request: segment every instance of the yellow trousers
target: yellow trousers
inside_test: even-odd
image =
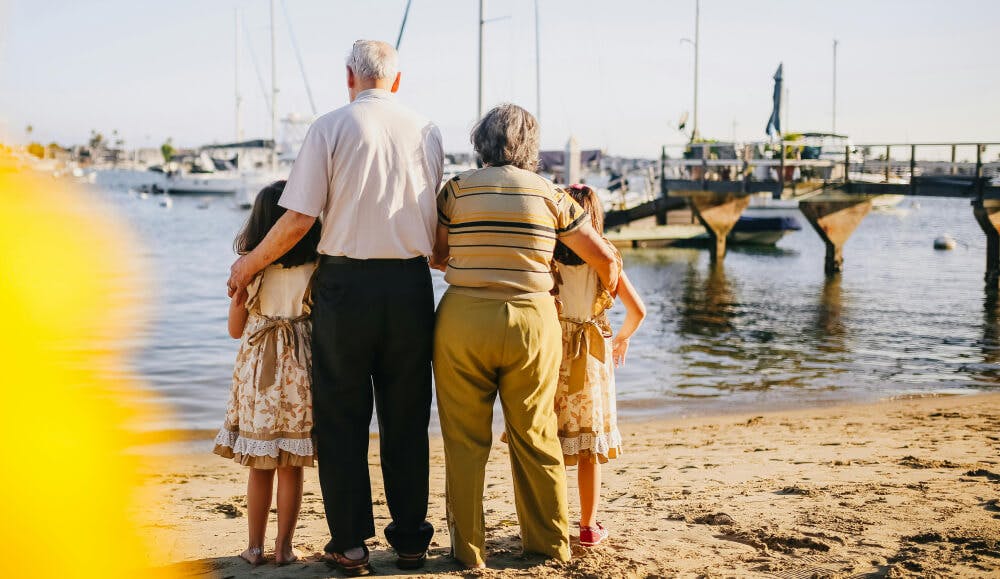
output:
[[[494,401],[499,393],[508,437],[515,501],[524,551],[546,555],[566,562],[570,557],[565,469],[558,436],[554,400],[562,352],[561,331],[553,299],[549,296],[503,300],[469,296],[449,291],[439,305],[435,334],[434,365],[437,399],[446,459],[447,508],[453,555],[465,565],[474,566],[485,562],[485,527],[483,504],[485,469],[492,443],[492,421]]]

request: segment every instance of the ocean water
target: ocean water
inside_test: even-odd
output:
[[[732,248],[722,263],[712,264],[705,249],[675,248],[625,251],[626,271],[647,303],[648,317],[633,339],[626,366],[617,371],[619,410],[622,417],[696,414],[861,401],[904,395],[975,392],[998,388],[1000,377],[1000,304],[984,289],[985,237],[974,220],[968,200],[919,199],[919,205],[908,199],[891,211],[870,213],[844,247],[845,272],[833,278],[823,274],[824,245],[797,211],[785,212],[798,218],[804,227],[770,248]],[[112,212],[133,229],[136,241],[132,250],[143,265],[143,293],[148,321],[136,335],[125,337],[132,354],[129,370],[173,410],[170,424],[150,427],[218,428],[223,416],[237,344],[226,332],[228,268],[234,258],[231,242],[248,214],[229,199],[175,198],[171,207],[162,207],[157,197],[142,198],[126,191],[92,190],[99,210]],[[948,232],[960,242],[954,251],[934,251],[931,240]],[[439,272],[433,272],[437,297],[447,288]],[[611,312],[612,324],[619,324],[624,314],[619,304]]]

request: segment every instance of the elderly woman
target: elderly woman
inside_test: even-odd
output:
[[[562,349],[561,332],[552,290],[551,260],[557,238],[596,270],[605,288],[616,288],[619,271],[614,255],[592,227],[586,213],[570,196],[536,173],[539,132],[535,117],[516,105],[504,104],[492,109],[472,130],[472,143],[484,167],[461,174],[446,183],[438,197],[439,222],[431,265],[444,271],[449,288],[439,305],[434,345],[434,367],[438,406],[446,455],[448,519],[454,557],[469,567],[485,567],[483,497],[485,468],[492,443],[493,402],[500,397],[509,444],[516,506],[524,550],[566,561],[570,557],[565,473],[554,405]]]

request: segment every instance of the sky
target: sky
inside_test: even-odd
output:
[[[761,140],[771,107],[772,74],[783,62],[790,132],[831,130],[832,124],[832,42],[838,40],[837,129],[857,143],[1000,140],[1000,2],[961,0],[701,0],[699,128],[703,138]],[[235,72],[239,74],[245,136],[270,137],[270,118],[256,71],[270,90],[269,2],[265,0],[0,0],[0,139],[26,142],[25,126],[33,125],[32,141],[85,143],[92,129],[109,136],[116,129],[128,147],[160,145],[168,136],[180,147],[233,140],[235,133]],[[600,148],[614,155],[657,157],[660,146],[687,140],[676,128],[679,117],[693,108],[693,47],[682,39],[694,39],[695,0],[539,0],[541,86],[536,93],[535,0],[486,0],[484,97],[487,107],[508,100],[536,112],[536,94],[541,94],[542,147],[561,149],[572,134],[583,148]],[[355,38],[396,40],[406,0],[277,0],[276,8],[279,115],[312,113],[289,30],[293,31],[319,114],[347,104],[344,59]],[[477,116],[478,0],[414,0],[399,52],[403,77],[399,98],[440,125],[448,151],[470,151],[468,133]],[[234,14],[239,9],[244,23],[237,70],[234,47]]]

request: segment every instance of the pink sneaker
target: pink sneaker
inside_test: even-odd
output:
[[[582,546],[589,547],[596,546],[609,537],[609,532],[599,523],[597,523],[596,527],[580,526],[580,545]]]

